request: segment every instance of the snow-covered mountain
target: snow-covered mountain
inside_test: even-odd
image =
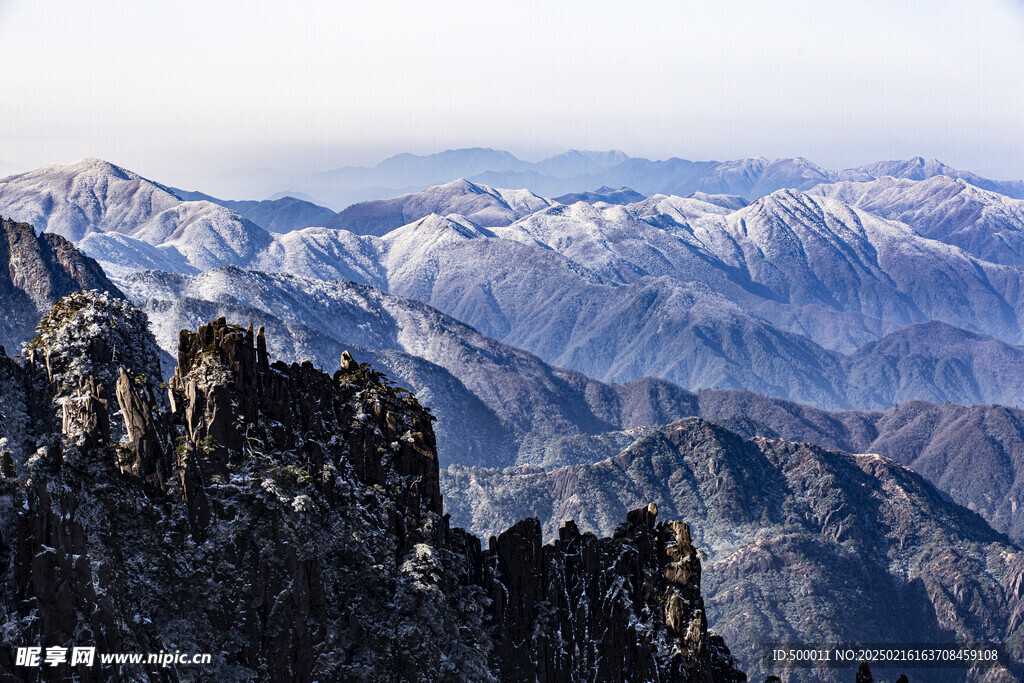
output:
[[[626,186],[644,195],[665,194],[685,196],[695,192],[738,195],[750,200],[784,188],[807,190],[819,183],[874,180],[888,175],[918,180],[940,175],[963,179],[979,187],[1024,199],[1024,181],[996,181],[948,166],[936,160],[919,158],[883,161],[843,170],[827,169],[801,157],[772,160],[760,157],[722,161],[694,161],[674,157],[662,160],[629,157],[618,151],[601,152],[572,150],[535,162],[527,162],[501,150],[471,148],[450,150],[430,155],[399,154],[371,167],[349,166],[328,171],[303,174],[279,173],[267,169],[234,172],[231,178],[222,178],[223,195],[255,197],[294,195],[339,211],[354,203],[412,193],[461,178],[495,187],[526,188],[545,198],[592,191],[603,186],[617,188]]]
[[[883,220],[830,198],[784,189],[730,213],[737,200],[711,194],[684,198],[659,195],[625,207],[553,204],[528,192],[500,190],[460,181],[391,200],[360,205],[343,214],[354,231],[383,231],[409,219],[415,219],[381,240],[318,227],[272,236],[231,212],[210,214],[208,203],[183,202],[152,217],[126,235],[107,233],[87,237],[81,246],[115,275],[150,267],[189,273],[223,265],[285,271],[326,279],[349,279],[422,299],[507,341],[523,341],[523,337],[505,337],[516,325],[505,311],[510,305],[489,301],[508,294],[489,281],[513,270],[518,281],[542,278],[541,292],[564,290],[556,269],[536,275],[521,272],[551,259],[550,250],[569,260],[573,276],[592,284],[619,286],[646,277],[663,277],[682,283],[696,281],[783,329],[806,335],[826,347],[850,350],[907,324],[935,319],[1018,343],[1020,339],[1019,261],[1011,247],[995,253],[1009,238],[993,238],[993,248],[976,252],[983,260],[943,243],[959,241],[952,235],[933,233],[936,213],[957,220],[977,214],[973,206],[962,209],[964,196],[982,197],[990,207],[974,229],[983,231],[998,220],[1010,238],[1023,234],[1020,203],[944,177],[924,181],[876,181],[870,186],[899,185],[885,206],[847,190],[843,197],[875,212],[912,221],[912,226]],[[446,269],[492,290],[460,291],[454,299],[425,287],[442,259]],[[511,265],[501,240],[519,242],[522,263]],[[961,190],[954,199],[945,198],[950,185]],[[834,192],[865,183],[830,185]],[[480,244],[465,245],[468,238],[484,238]],[[466,261],[454,262],[454,254],[464,254]]]
[[[567,356],[548,357],[534,336],[535,322],[560,318],[550,310],[576,298],[575,278],[595,287],[614,288],[652,277],[683,285],[695,281],[780,328],[800,333],[827,347],[850,350],[905,325],[934,319],[1020,343],[1021,268],[985,262],[958,248],[919,235],[905,224],[883,220],[831,199],[785,189],[734,212],[698,200],[656,196],[630,207],[553,206],[493,232],[494,238],[453,228],[459,218],[431,219],[394,231],[383,239],[389,290],[425,301],[507,342],[523,345],[553,362],[572,365]],[[588,366],[585,371],[607,379],[606,370]],[[526,295],[533,309],[513,303]],[[552,253],[556,252],[569,262],[558,267]],[[590,321],[570,325],[575,331]],[[516,241],[516,248],[497,241]],[[519,282],[530,283],[523,293]]]
[[[648,378],[625,384],[604,384],[575,371],[553,367],[536,356],[501,343],[424,304],[365,286],[225,267],[196,276],[150,271],[120,279],[121,288],[148,313],[157,342],[168,352],[175,353],[179,331],[199,321],[224,317],[233,324],[264,326],[272,353],[288,362],[309,359],[324,369],[335,368],[344,349],[386,371],[401,385],[410,389],[436,414],[443,462],[504,467],[527,460],[531,441],[648,427],[698,413],[700,396],[664,380]],[[764,329],[740,330],[730,321],[715,330],[705,317],[697,334],[682,330],[693,348],[679,362],[716,363],[703,335],[718,335],[727,343],[746,347],[748,363],[776,365],[810,383],[829,384],[818,404],[875,409],[913,398],[1016,405],[1024,401],[1024,349],[938,323],[911,326],[846,356],[806,343],[803,347],[777,334],[772,347]],[[671,357],[642,329],[636,342],[661,359]],[[793,384],[783,388],[793,395],[812,395]]]
[[[119,232],[127,235],[146,223],[154,216],[181,203],[180,199],[167,188],[144,178],[135,173],[96,158],[87,158],[72,164],[54,164],[0,179],[0,204],[12,219],[32,224],[39,231],[53,232],[75,242],[94,232]]]
[[[1024,200],[1010,198],[996,192],[982,189],[963,179],[938,175],[919,181],[890,177],[864,182],[846,182],[817,186],[810,193],[831,197],[873,214],[905,223],[922,236],[955,245],[987,261],[1019,266],[1024,263]]]
[[[998,181],[985,178],[969,171],[953,168],[934,158],[925,159],[919,156],[905,160],[880,161],[840,172],[839,176],[841,180],[859,182],[891,177],[912,180],[925,180],[936,177],[944,177],[963,180],[978,188],[995,192],[1017,198],[1024,198],[1024,181]]]
[[[743,197],[738,195],[722,194],[710,194],[703,192],[694,192],[686,195],[686,198],[695,199],[704,202],[713,204],[729,210],[738,210],[749,204]]]
[[[242,201],[224,200],[196,191],[188,191],[171,188],[177,196],[186,201],[208,201],[236,212],[263,228],[272,232],[284,233],[303,228],[326,225],[335,215],[334,211],[303,199],[291,196],[277,197],[260,201],[250,200]]]
[[[816,191],[780,190],[736,210],[737,197],[704,194],[687,197],[657,195],[630,205],[553,204],[529,192],[508,192],[461,181],[374,205],[392,223],[429,211],[468,210],[480,223],[457,213],[431,213],[377,237],[321,227],[273,235],[230,211],[201,202],[181,202],[149,216],[133,200],[143,189],[158,197],[159,186],[112,167],[106,187],[131,180],[140,191],[109,193],[98,219],[115,214],[141,217],[129,233],[93,231],[79,245],[116,276],[151,268],[190,274],[225,265],[291,273],[324,280],[349,280],[422,301],[500,341],[535,353],[548,363],[573,368],[603,381],[629,382],[651,374],[687,387],[743,387],[832,407],[848,406],[840,358],[825,349],[850,352],[908,325],[936,320],[1013,344],[1021,343],[1024,306],[1024,272],[1010,251],[988,261],[902,222],[883,218],[828,195],[828,188],[860,188],[864,183],[822,185]],[[1016,222],[1015,203],[954,180],[870,182],[905,184],[905,193],[923,192],[941,206],[959,206],[960,199],[943,201],[943,188],[958,187],[963,195],[1010,207],[998,215]],[[57,182],[46,185],[51,207],[85,203],[82,193],[63,192]],[[7,179],[3,196],[38,197],[39,172],[24,192],[17,177]],[[732,167],[733,177],[744,177],[756,163]],[[822,174],[806,164],[798,164],[810,182]]]
[[[824,168],[804,158],[769,160],[761,156],[724,162],[697,162],[676,158],[660,161],[634,158],[599,172],[565,181],[564,187],[578,186],[577,190],[604,185],[616,187],[627,186],[647,195],[662,193],[683,196],[696,192],[712,194],[733,194],[752,200],[782,189],[808,190],[818,184],[845,181],[867,181],[889,176],[918,180],[939,176],[960,178],[981,188],[1003,193],[1015,197],[1024,197],[1024,181],[993,181],[969,172],[950,167],[934,159],[915,158],[907,160],[883,161],[854,168],[837,171]],[[488,178],[491,183],[504,184],[499,174],[490,174]],[[522,186],[537,189],[528,184]]]
[[[325,369],[335,368],[343,350],[386,371],[401,385],[410,389],[435,413],[444,462],[505,466],[514,462],[520,442],[529,435],[564,435],[598,433],[669,421],[689,413],[691,398],[687,392],[664,381],[648,380],[630,385],[607,385],[572,371],[551,367],[532,354],[505,345],[421,303],[364,286],[343,282],[328,282],[278,273],[253,272],[227,266],[195,276],[153,271],[134,274],[119,281],[130,296],[148,313],[157,342],[170,353],[177,353],[178,332],[200,321],[226,317],[230,323],[264,325],[272,353],[288,362],[310,359]]]
[[[825,337],[837,332],[810,329],[818,320],[833,319],[840,313],[854,316],[864,330],[877,335],[895,326],[937,319],[959,327],[983,332],[1019,344],[1022,332],[1020,321],[1024,306],[1018,289],[1024,275],[1019,263],[1011,267],[984,261],[954,246],[922,236],[903,223],[884,220],[829,198],[823,198],[792,190],[780,190],[730,215],[706,217],[690,224],[690,228],[724,264],[750,278],[749,291],[760,289],[766,304],[756,309],[775,324],[807,334],[831,348],[848,348],[865,340],[853,335],[841,345]],[[792,324],[783,322],[794,315]]]
[[[106,269],[113,274],[143,267],[170,267],[187,272],[249,261],[270,245],[270,234],[236,212],[206,201],[184,202],[166,187],[125,169],[95,158],[88,158],[73,164],[56,164],[0,179],[0,207],[12,219],[34,225],[37,230],[55,233],[77,243],[86,238],[101,235],[109,238],[88,241],[89,247],[102,257]]]
[[[433,214],[443,215],[459,214],[484,227],[506,226],[518,219],[550,206],[552,202],[526,190],[502,190],[460,179],[449,183],[391,199],[371,201],[355,204],[342,211],[326,223],[327,227],[340,228],[357,234],[382,235],[394,229]]]

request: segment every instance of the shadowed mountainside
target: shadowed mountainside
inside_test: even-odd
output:
[[[758,438],[748,441],[700,419],[689,419],[652,431],[615,457],[595,463],[542,471],[530,468],[502,471],[455,467],[442,471],[442,485],[455,521],[483,535],[522,515],[538,516],[547,535],[554,535],[563,519],[574,518],[580,528],[602,533],[614,528],[617,519],[640,500],[656,501],[660,511],[690,518],[694,542],[708,558],[704,565],[705,602],[712,623],[719,624],[727,644],[755,681],[770,672],[760,670],[763,644],[773,642],[1005,642],[1019,676],[1024,655],[1023,553],[985,523],[981,517],[949,501],[918,474],[884,457],[826,451],[813,445]],[[850,680],[843,669],[794,672],[794,680]],[[963,672],[932,669],[927,680],[963,680]],[[975,671],[969,680],[1001,680],[995,671]]]

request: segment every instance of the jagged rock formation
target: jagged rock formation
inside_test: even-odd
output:
[[[556,536],[563,519],[574,519],[581,530],[610,534],[623,514],[645,501],[654,501],[665,516],[689,520],[695,545],[704,553],[702,588],[707,613],[744,669],[763,681],[763,645],[774,642],[1003,642],[1013,662],[1013,673],[988,669],[973,672],[969,680],[1016,680],[1024,669],[1024,554],[977,515],[954,504],[911,470],[878,455],[830,452],[813,445],[758,438],[746,441],[718,426],[693,418],[651,431],[619,455],[599,463],[547,470],[492,470],[452,467],[442,472],[442,485],[454,521],[482,535],[528,515],[538,517],[547,538]],[[850,671],[836,670],[792,670],[787,680],[849,681]],[[929,681],[963,681],[963,670],[929,670]],[[900,672],[884,672],[889,681]]]
[[[700,588],[700,563],[684,523],[656,522],[654,508],[633,511],[612,539],[599,539],[566,526],[559,541],[542,547],[539,522],[530,519],[494,537],[487,548],[444,516],[431,416],[414,397],[346,354],[333,377],[305,364],[270,362],[264,331],[229,326],[223,319],[181,334],[177,371],[165,388],[159,385],[157,349],[142,313],[111,296],[82,292],[63,299],[43,322],[23,365],[0,356],[0,634],[0,671],[18,673],[11,660],[15,644],[96,645],[100,652],[213,652],[211,667],[99,667],[75,670],[82,680],[397,680],[637,680],[742,681],[721,639],[709,633]],[[66,665],[41,670],[45,678],[67,678],[73,671]]]
[[[32,225],[0,218],[0,306],[3,318],[0,328],[0,345],[15,353],[20,343],[27,340],[42,316],[46,314],[60,297],[81,289],[100,289],[122,296],[117,287],[109,281],[97,262],[85,256],[63,237],[49,233],[37,235]]]
[[[493,572],[493,608],[502,638],[497,641],[495,656],[503,671],[515,672],[514,681],[626,681],[691,680],[695,670],[716,683],[747,680],[735,668],[719,635],[708,634],[703,600],[699,591],[700,563],[686,524],[677,521],[655,524],[656,505],[631,511],[612,538],[599,539],[592,534],[581,534],[575,524],[567,521],[554,542],[543,547],[538,519],[525,519],[491,540],[485,556]],[[664,618],[650,631],[650,615],[661,612]]]

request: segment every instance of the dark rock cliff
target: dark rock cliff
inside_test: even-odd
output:
[[[12,352],[16,351],[19,343],[28,339],[39,321],[60,297],[80,289],[96,289],[109,292],[119,297],[123,296],[116,286],[110,282],[97,262],[85,256],[63,237],[50,233],[37,235],[33,226],[0,217],[0,303],[3,309],[3,320],[0,326],[0,345]]]
[[[721,637],[708,633],[700,587],[700,563],[686,524],[676,521],[656,524],[657,507],[653,505],[631,511],[612,537],[599,539],[592,534],[581,534],[574,523],[566,522],[554,543],[542,546],[540,521],[525,519],[491,540],[486,556],[491,573],[493,612],[500,636],[494,657],[505,680],[530,681],[650,681],[669,680],[746,681],[746,676],[737,671]]]
[[[484,550],[478,538],[451,526],[443,513],[431,416],[413,397],[346,354],[333,377],[307,364],[270,362],[263,332],[229,326],[222,320],[182,334],[177,369],[169,384],[160,386],[158,352],[141,313],[111,296],[81,291],[62,300],[42,322],[22,364],[0,358],[0,680],[52,679],[173,681],[456,680],[654,680],[743,681],[721,639],[709,633],[700,591],[700,563],[684,523],[655,521],[655,508],[632,511],[612,538],[599,539],[566,524],[558,541],[543,547],[538,520],[527,520],[496,536]],[[12,655],[16,646],[96,646],[99,652],[211,652],[213,665],[15,668]]]

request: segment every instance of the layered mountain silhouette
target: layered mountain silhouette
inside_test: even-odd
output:
[[[59,296],[81,288],[111,292],[74,295],[43,321],[20,362],[0,362],[5,477],[49,477],[91,509],[120,514],[69,480],[81,457],[116,442],[117,470],[137,478],[142,491],[180,489],[184,506],[164,522],[186,533],[231,537],[227,527],[196,523],[254,497],[234,490],[234,467],[253,473],[267,455],[282,468],[261,485],[307,533],[298,489],[336,442],[311,422],[290,438],[274,424],[301,424],[328,404],[354,434],[342,489],[307,493],[332,521],[381,541],[362,558],[377,566],[398,547],[404,559],[379,575],[380,594],[441,634],[458,623],[476,634],[453,651],[422,641],[391,664],[374,654],[340,664],[312,658],[296,615],[313,614],[319,629],[335,617],[316,609],[318,588],[277,607],[288,629],[262,621],[231,662],[286,672],[297,661],[318,661],[324,675],[419,674],[445,665],[506,679],[509,671],[696,671],[733,676],[725,644],[759,677],[761,644],[770,641],[1002,642],[1018,668],[1021,657],[1022,500],[1024,349],[1023,201],[1015,183],[998,183],[927,160],[886,162],[834,173],[802,159],[696,163],[629,159],[619,153],[569,153],[533,165],[492,149],[429,156],[401,155],[374,169],[342,169],[320,179],[339,186],[368,178],[402,177],[402,196],[359,203],[338,214],[295,198],[236,203],[172,189],[97,159],[0,178],[0,207],[10,255],[0,298],[10,312],[4,330],[15,349]],[[605,567],[624,552],[650,574],[707,553],[702,611],[667,612],[650,595],[593,602],[596,621],[571,627],[557,600],[526,586],[580,576],[569,593],[616,595]],[[690,657],[672,661],[664,642],[638,640],[616,617],[653,610],[670,626],[691,618]],[[76,530],[51,530],[43,492],[26,490],[19,548],[65,532],[54,566],[82,553]],[[33,563],[32,576],[17,579],[57,631],[76,618],[46,600],[60,586]],[[405,511],[403,523],[349,520],[353,490],[376,483],[369,504]],[[591,657],[555,636],[567,628],[584,644],[600,628],[628,658]],[[438,476],[453,520],[494,539],[486,552],[438,517],[441,497]],[[292,563],[270,583],[324,577],[320,557],[310,566]],[[179,357],[169,397],[132,395],[170,376],[167,352]],[[309,388],[288,415],[274,413],[287,383]],[[123,350],[128,364],[144,350],[145,361],[121,381],[108,356]],[[82,610],[118,619],[75,578]],[[40,447],[61,430],[76,444],[66,453]],[[344,351],[381,369],[418,396],[412,399]],[[393,421],[355,395],[368,391],[391,406]],[[693,522],[692,533],[654,523],[667,513]],[[380,603],[353,613],[372,632]],[[253,634],[288,633],[254,654]],[[724,644],[707,633],[703,609],[723,630]],[[215,590],[213,620],[233,610]],[[269,425],[252,440],[233,438],[255,424]],[[177,428],[193,450],[170,451]],[[258,586],[253,599],[268,600],[277,583]],[[689,608],[698,605],[692,587],[677,587]],[[974,671],[979,681],[1022,673]],[[129,578],[116,587],[131,594],[143,585]],[[104,627],[133,645],[141,635]],[[297,365],[269,367],[268,352]],[[91,539],[93,553],[113,551],[102,539]],[[523,646],[527,628],[544,647]],[[366,581],[362,559],[346,566]],[[143,519],[134,528],[141,537],[154,532]],[[378,419],[379,433],[354,425]],[[191,554],[188,566],[213,571]]]
[[[443,215],[460,214],[478,225],[486,227],[504,226],[549,206],[553,203],[526,190],[498,190],[461,179],[444,185],[433,187],[421,192],[384,200],[370,201],[352,205],[339,213],[323,225],[346,230],[356,234],[381,236],[397,228],[432,214]]]
[[[782,188],[809,189],[817,184],[844,181],[867,181],[889,176],[919,180],[940,175],[963,179],[978,187],[1024,199],[1024,181],[993,181],[930,158],[883,161],[845,170],[830,170],[803,158],[769,160],[761,157],[723,161],[694,161],[672,157],[664,160],[631,158],[619,151],[600,152],[573,150],[536,162],[524,161],[505,151],[482,148],[454,149],[430,155],[398,154],[372,167],[349,166],[318,173],[290,174],[267,171],[256,174],[245,172],[222,178],[223,184],[248,197],[265,197],[272,194],[293,194],[339,210],[351,204],[415,192],[459,178],[496,187],[524,188],[549,198],[577,192],[588,192],[600,187],[628,187],[644,195],[663,194],[685,196],[695,192],[738,195],[752,200]]]
[[[187,191],[171,187],[173,193],[185,201],[208,201],[232,210],[242,215],[247,219],[271,232],[284,233],[303,228],[326,225],[335,215],[334,211],[299,198],[287,196],[259,201],[253,200],[241,201],[220,199],[197,191]]]
[[[1009,247],[999,259],[987,260],[951,243],[959,227],[926,236],[908,224],[863,211],[828,195],[839,186],[822,186],[812,192],[781,189],[744,207],[729,195],[654,196],[626,206],[554,203],[527,192],[509,192],[460,180],[422,193],[356,207],[348,217],[360,225],[408,223],[379,236],[313,227],[281,235],[268,232],[238,214],[208,202],[183,202],[160,186],[103,162],[89,160],[73,166],[49,167],[0,182],[0,203],[41,220],[46,229],[81,236],[80,246],[118,276],[145,269],[194,273],[225,265],[358,282],[424,302],[498,340],[603,381],[628,382],[654,375],[691,389],[710,387],[746,388],[829,407],[883,408],[908,399],[1019,403],[1013,380],[991,367],[994,358],[1011,358],[1021,338],[1022,270]],[[958,188],[1011,224],[1020,214],[1017,200],[967,186],[963,180],[938,177],[922,181],[903,181],[911,191],[939,193]],[[906,347],[915,364],[875,361],[865,346],[883,339],[898,346],[925,339],[906,326],[934,320],[968,332],[942,328],[946,346]],[[481,222],[456,213],[435,214],[458,208]]]

